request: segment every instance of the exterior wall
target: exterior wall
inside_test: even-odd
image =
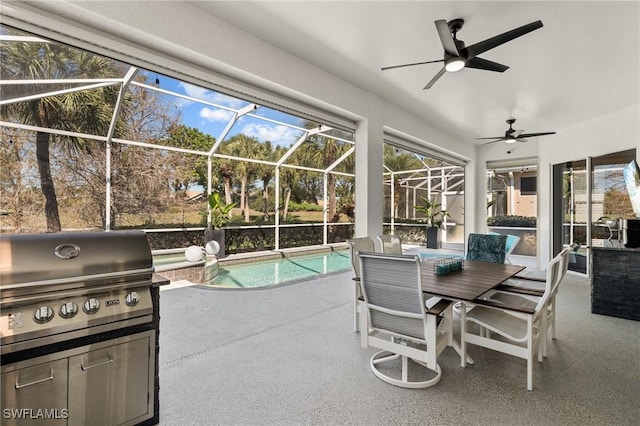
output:
[[[510,214],[522,216],[537,216],[537,191],[531,192],[523,192],[521,189],[521,179],[524,177],[534,177],[538,174],[534,172],[526,172],[524,173],[514,173],[514,188],[513,192],[514,200],[513,204],[514,208]]]

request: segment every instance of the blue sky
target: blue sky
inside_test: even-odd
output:
[[[217,139],[233,116],[233,113],[229,110],[195,102],[180,98],[175,98],[176,103],[182,111],[182,121],[184,125],[196,128],[205,133],[212,135]],[[289,146],[298,139],[302,132],[286,126],[247,116],[243,116],[236,123],[227,137],[240,133],[253,137],[261,142],[270,141],[276,145]],[[237,110],[249,104],[249,102],[232,97],[159,74],[160,88]],[[255,112],[256,115],[262,116],[299,127],[304,127],[304,120],[291,115],[260,106]],[[156,73],[144,73],[150,82],[154,82],[156,77]]]

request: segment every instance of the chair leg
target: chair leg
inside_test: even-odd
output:
[[[527,389],[532,392],[533,389],[533,364],[534,346],[533,323],[531,318],[529,316],[528,321],[527,329],[528,334],[527,349]]]
[[[460,353],[461,359],[461,367],[465,368],[466,364],[466,356],[467,358],[466,349],[466,338],[465,340],[466,332],[466,309],[463,305],[463,307],[460,311],[460,332],[461,338],[460,336],[461,355]]]
[[[556,308],[555,297],[554,295],[551,299],[551,330],[552,328],[551,335],[552,339],[556,340]]]
[[[360,304],[358,299],[356,298],[354,302],[354,332],[359,332],[360,330],[359,318],[360,312]]]

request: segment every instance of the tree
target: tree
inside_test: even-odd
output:
[[[173,166],[176,172],[172,186],[175,191],[186,191],[191,185],[199,185],[203,188],[207,186],[208,175],[207,164],[207,157],[193,154],[182,154],[179,163]],[[161,143],[164,145],[208,152],[215,143],[215,138],[202,132],[195,128],[191,128],[181,124],[177,124],[169,127],[167,134],[167,138]]]
[[[245,223],[250,221],[249,191],[249,183],[253,178],[257,170],[256,163],[244,161],[238,161],[235,168],[241,179],[240,209],[244,214]],[[247,159],[256,159],[260,148],[260,144],[256,138],[250,137],[243,134],[238,134],[229,139],[229,147],[234,156]]]
[[[273,177],[275,170],[274,166],[270,164],[259,164],[257,168],[259,177],[262,182],[263,190],[263,205],[264,221],[268,221],[269,217],[268,210],[269,186],[270,182]],[[277,146],[274,150],[270,141],[267,141],[262,144],[261,158],[266,161],[276,161],[285,152]]]
[[[326,169],[338,160],[347,150],[346,146],[339,144],[337,140],[323,136],[311,136],[297,149],[294,155],[299,163],[314,168],[323,170]],[[332,173],[327,173],[328,201],[326,208],[329,216],[332,220],[336,215],[336,175]],[[301,181],[306,184],[309,194],[316,198],[318,193],[323,192],[320,180],[308,172],[302,173],[303,177]]]
[[[3,44],[3,48],[0,52],[0,71],[2,79],[45,79],[117,77],[116,68],[113,60],[70,47],[52,43],[28,42],[13,42]],[[75,92],[7,105],[0,110],[3,116],[13,113],[24,123],[45,128],[69,130],[92,134],[106,135],[108,130],[117,93],[117,89],[111,86]],[[53,137],[50,133],[38,131],[36,135],[36,152],[41,190],[45,200],[45,214],[48,232],[57,232],[61,230],[60,218],[57,195],[51,170],[50,147]],[[61,136],[55,136],[56,140],[73,146],[73,150],[84,150],[84,141],[80,138]]]
[[[385,144],[384,147],[383,159],[384,165],[387,169],[393,172],[398,172],[422,169],[424,166],[414,155],[403,152],[401,153],[397,151],[395,147],[389,144]],[[394,209],[393,216],[397,218],[401,199],[401,187],[402,179],[399,175],[394,175],[393,186],[394,184],[394,196],[393,203]]]

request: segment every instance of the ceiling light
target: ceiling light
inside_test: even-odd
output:
[[[505,143],[509,144],[517,142],[516,141],[516,139],[512,137],[510,137],[505,140]]]
[[[445,63],[445,67],[446,71],[451,72],[455,72],[461,70],[465,65],[465,61],[463,58],[459,57],[455,57],[448,59]]]

